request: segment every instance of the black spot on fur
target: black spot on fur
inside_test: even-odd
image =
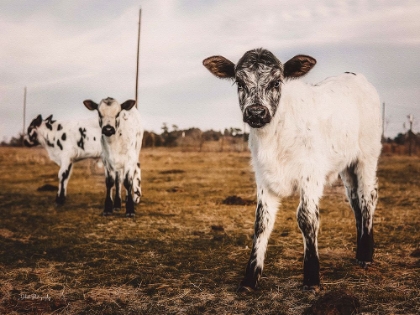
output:
[[[50,130],[52,131],[52,124],[49,123],[51,122],[46,122],[46,127]]]
[[[83,151],[84,149],[84,140],[86,137],[86,128],[79,128],[79,130],[81,137],[79,141],[77,143],[78,147],[80,147]]]
[[[51,143],[47,138],[47,145],[54,148],[54,143]]]
[[[64,142],[66,139],[66,133],[63,133],[61,138]]]
[[[57,146],[61,149],[59,150],[63,150],[63,147],[60,141],[61,140],[57,140]]]
[[[347,74],[351,74],[356,76],[356,74],[352,72],[344,72]]]
[[[62,129],[62,125],[60,124],[58,124],[57,131],[61,130]]]

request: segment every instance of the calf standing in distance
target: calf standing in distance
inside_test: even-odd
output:
[[[39,144],[45,148],[51,160],[61,167],[58,174],[59,182],[59,186],[56,198],[56,203],[60,205],[64,204],[67,193],[67,185],[71,175],[73,163],[88,158],[99,158],[102,150],[100,142],[101,131],[98,125],[96,119],[86,120],[62,121],[54,121],[51,115],[44,120],[40,114],[30,124],[24,139],[24,145],[31,147]]]
[[[134,203],[139,203],[141,195],[141,174],[139,158],[142,143],[143,133],[139,112],[134,106],[135,100],[128,100],[120,105],[115,99],[109,97],[100,101],[99,105],[91,100],[86,100],[82,103],[90,110],[97,110],[99,117],[99,125],[102,131],[101,141],[103,152],[103,161],[105,166],[106,184],[107,190],[103,215],[108,215],[112,214],[114,208],[120,208],[122,199],[118,199],[118,194],[113,204],[111,193],[114,183],[117,188],[122,180],[126,191],[126,216],[130,217],[134,216]]]
[[[300,203],[297,209],[297,222],[303,236],[304,249],[303,280],[304,289],[317,289],[320,284],[317,238],[319,227],[319,201],[323,193],[324,185],[336,179],[339,174],[344,183],[347,196],[356,218],[357,238],[356,260],[364,268],[373,261],[373,216],[378,197],[376,171],[381,148],[381,132],[380,99],[375,89],[362,74],[347,73],[327,79],[315,85],[309,85],[295,79],[308,73],[317,60],[307,55],[297,55],[283,65],[271,52],[263,49],[250,50],[235,64],[221,56],[209,57],[203,61],[204,66],[217,77],[233,79],[237,86],[240,107],[243,114],[243,120],[250,125],[249,145],[257,186],[257,203],[253,247],[244,278],[239,289],[245,291],[256,289],[262,272],[268,239],[273,227],[280,199],[291,194],[296,190],[300,192]]]

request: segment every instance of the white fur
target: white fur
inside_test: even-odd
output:
[[[101,156],[102,150],[100,139],[101,139],[101,131],[97,123],[97,119],[64,121],[57,121],[51,122],[46,119],[37,127],[31,129],[30,134],[25,136],[25,142],[32,145],[30,138],[32,134],[36,133],[36,138],[39,143],[47,152],[50,159],[61,167],[58,174],[59,182],[59,187],[57,195],[57,201],[61,193],[61,202],[64,202],[64,199],[67,194],[67,187],[69,179],[71,175],[72,167],[72,163],[89,158],[97,158]],[[84,138],[79,130],[82,129]],[[52,131],[47,126],[48,123]]]
[[[133,182],[133,192],[137,192],[140,194],[133,194],[134,202],[139,203],[140,201],[141,190],[140,183],[136,183],[141,179],[140,167],[137,167],[141,148],[143,134],[143,130],[141,122],[140,114],[136,108],[133,108],[128,111],[122,110],[120,116],[120,123],[116,130],[116,134],[110,137],[102,135],[103,159],[106,167],[109,172],[118,172],[123,180],[126,174],[131,174]]]
[[[308,85],[299,80],[286,81],[282,88],[282,94],[277,112],[270,123],[259,129],[251,128],[249,142],[249,146],[252,153],[252,162],[255,172],[258,186],[267,188],[278,197],[288,196],[296,190],[304,188],[308,180],[317,184],[318,189],[325,183],[336,179],[338,174],[356,160],[363,161],[369,161],[370,166],[376,168],[376,164],[370,161],[377,161],[381,148],[380,138],[381,134],[380,103],[379,98],[373,86],[361,75],[344,74],[340,76],[327,79],[316,85]],[[316,195],[321,193],[317,190]]]

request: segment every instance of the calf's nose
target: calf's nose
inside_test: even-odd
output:
[[[102,134],[108,137],[114,135],[115,133],[115,128],[109,125],[107,125],[102,128]]]
[[[254,105],[246,108],[245,115],[249,117],[257,117],[262,118],[266,116],[267,114],[267,108],[263,106],[259,105]]]

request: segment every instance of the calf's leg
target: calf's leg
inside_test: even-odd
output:
[[[278,197],[273,194],[267,189],[260,188],[258,190],[257,201],[258,199],[255,217],[254,233],[252,250],[246,269],[245,276],[241,282],[238,291],[250,291],[256,289],[263,270],[264,261],[269,237],[273,228],[278,207]]]
[[[59,187],[58,192],[56,198],[56,204],[58,205],[62,205],[65,203],[67,188],[68,182],[70,178],[72,171],[72,163],[68,162],[70,163],[63,163],[60,168],[58,175],[59,181]]]
[[[358,162],[350,166],[340,174],[346,188],[346,193],[350,203],[356,219],[357,239],[356,260],[362,267],[366,267],[373,262],[374,245],[373,230],[373,217],[377,202],[378,194],[376,172],[377,163],[376,160],[372,161],[367,160],[362,162]]]
[[[113,186],[114,186],[115,182],[115,172],[106,171],[106,181],[105,179],[106,185],[106,193],[105,204],[103,214],[105,216],[111,215],[113,212],[113,203],[111,194]]]
[[[135,213],[134,212],[134,202],[132,194],[133,184],[133,177],[128,171],[125,176],[124,182],[124,186],[126,189],[126,217],[134,217]]]
[[[136,166],[134,173],[133,184],[133,199],[136,204],[140,203],[141,193],[141,174],[140,163],[137,163]]]
[[[297,212],[297,219],[298,225],[302,233],[304,245],[304,268],[303,286],[304,290],[309,290],[316,289],[320,284],[319,268],[320,270],[319,260],[317,239],[319,228],[319,209],[318,207],[319,197],[315,195],[308,195],[306,191],[302,191],[299,206]]]
[[[121,172],[116,172],[115,183],[115,196],[113,205],[113,209],[118,211],[119,209],[120,211],[122,203],[121,198]]]

